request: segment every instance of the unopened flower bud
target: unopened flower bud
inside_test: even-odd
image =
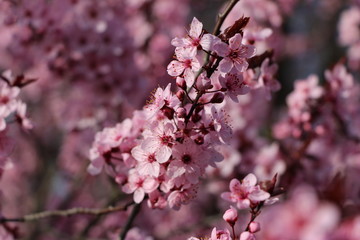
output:
[[[253,236],[255,235],[247,231],[243,232],[242,232],[240,236],[239,240],[256,240],[255,236]]]
[[[179,107],[176,111],[177,117],[181,118],[185,118],[186,116],[186,109],[181,107]]]
[[[171,120],[173,119],[175,111],[173,110],[175,109],[165,106],[162,108],[161,109],[161,110],[166,117]]]
[[[182,102],[184,100],[185,96],[185,92],[182,90],[178,90],[180,91],[177,91],[176,95],[178,99]]]
[[[198,78],[198,80],[196,82],[196,86],[198,90],[203,91],[207,90],[212,88],[214,86],[211,83],[210,79],[205,76],[205,74],[201,74]]]
[[[177,77],[176,79],[176,83],[178,87],[184,90],[186,90],[187,86],[186,87],[186,83],[184,79],[185,78]]]
[[[223,216],[223,219],[227,222],[232,226],[234,226],[236,221],[237,221],[238,217],[238,214],[236,209],[231,206],[231,208],[226,211]]]
[[[216,92],[210,101],[212,103],[222,103],[224,99],[224,94],[218,92],[217,94]]]
[[[255,233],[259,231],[260,231],[260,224],[257,222],[251,222],[249,226],[249,230],[251,233]]]

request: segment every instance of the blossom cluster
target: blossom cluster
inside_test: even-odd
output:
[[[226,111],[221,105],[226,97],[238,103],[238,96],[246,94],[252,89],[264,88],[268,94],[279,87],[271,87],[276,81],[273,76],[275,72],[274,65],[270,65],[270,59],[261,56],[258,62],[249,68],[249,63],[256,52],[255,47],[245,43],[242,30],[248,22],[248,18],[242,18],[218,36],[213,35],[205,31],[201,22],[194,18],[190,26],[189,34],[185,37],[173,39],[172,43],[175,47],[175,60],[171,61],[167,68],[168,74],[176,78],[178,89],[176,93],[172,93],[171,83],[164,89],[159,87],[152,96],[152,98],[142,111],[136,112],[132,119],[127,119],[112,128],[106,128],[97,134],[91,151],[89,171],[94,174],[99,173],[104,166],[122,187],[123,192],[134,194],[134,201],[139,204],[146,196],[150,207],[163,208],[167,205],[172,208],[178,209],[195,197],[200,180],[208,166],[214,166],[224,158],[217,149],[229,143],[232,131]],[[254,76],[254,68],[260,69],[259,82],[247,76]],[[210,56],[208,61],[201,63],[200,58],[205,55]]]

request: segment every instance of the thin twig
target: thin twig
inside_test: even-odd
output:
[[[140,211],[141,204],[135,204],[132,210],[131,214],[128,219],[121,233],[120,234],[120,240],[124,240],[127,234],[130,229],[135,218]]]
[[[125,210],[130,206],[134,204],[134,202],[130,202],[123,206],[115,206],[117,207],[110,206],[106,208],[84,208],[80,207],[64,210],[54,210],[41,212],[27,215],[24,216],[19,218],[11,218],[1,217],[0,219],[0,223],[9,222],[25,222],[36,221],[45,218],[57,216],[65,217],[73,215],[81,214],[94,215],[101,215],[119,211],[121,211]]]
[[[261,203],[255,208],[257,209],[251,209],[250,214],[251,212],[251,216],[246,228],[245,231],[249,231],[250,229],[250,225],[257,217],[261,213],[261,209],[264,205],[264,200],[263,202],[259,202]]]
[[[220,33],[220,29],[224,21],[228,15],[234,7],[239,1],[240,0],[231,0],[226,8],[223,12],[218,14],[218,17],[217,22],[215,26],[213,31],[213,35],[217,36]]]
[[[79,234],[78,237],[78,239],[81,239],[81,236],[87,236],[89,231],[90,231],[93,226],[94,226],[102,219],[103,215],[98,215],[88,223]],[[106,206],[110,206],[115,204],[119,200],[119,196],[117,193],[106,205]]]
[[[218,36],[220,33],[220,29],[224,22],[226,18],[231,11],[234,7],[239,1],[240,0],[231,0],[223,12],[218,14],[217,21],[215,26],[213,30],[213,35]],[[209,62],[210,56],[210,54],[206,54],[205,61],[205,65]]]

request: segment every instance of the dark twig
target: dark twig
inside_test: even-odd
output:
[[[125,210],[130,206],[134,204],[134,202],[130,202],[123,206],[115,206],[117,207],[110,206],[106,208],[97,209],[95,208],[83,208],[81,207],[64,210],[59,210],[47,211],[26,215],[25,216],[18,218],[11,218],[1,217],[0,219],[0,223],[9,222],[25,222],[36,221],[45,218],[59,216],[63,217],[67,217],[73,215],[81,214],[94,215],[101,215],[119,211],[121,211]]]
[[[135,218],[140,211],[141,205],[142,204],[135,204],[132,210],[131,214],[128,219],[120,235],[120,240],[124,240],[127,234],[130,229]]]
[[[231,0],[224,11],[223,12],[218,14],[217,22],[215,26],[213,31],[213,35],[217,36],[220,32],[220,29],[224,21],[228,15],[234,7],[239,1],[240,0]]]

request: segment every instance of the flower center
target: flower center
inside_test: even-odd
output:
[[[148,162],[150,162],[151,163],[156,161],[155,154],[150,154],[148,157]]]
[[[161,143],[166,146],[171,147],[172,147],[173,138],[170,136],[165,135],[161,137]]]
[[[191,162],[191,156],[188,154],[186,154],[182,156],[182,162],[185,164],[187,164]]]
[[[186,59],[183,63],[186,69],[187,68],[191,68],[192,63],[191,59]]]
[[[231,54],[230,52],[229,56],[231,59],[235,59],[239,57],[239,52],[237,51],[231,51]]]

